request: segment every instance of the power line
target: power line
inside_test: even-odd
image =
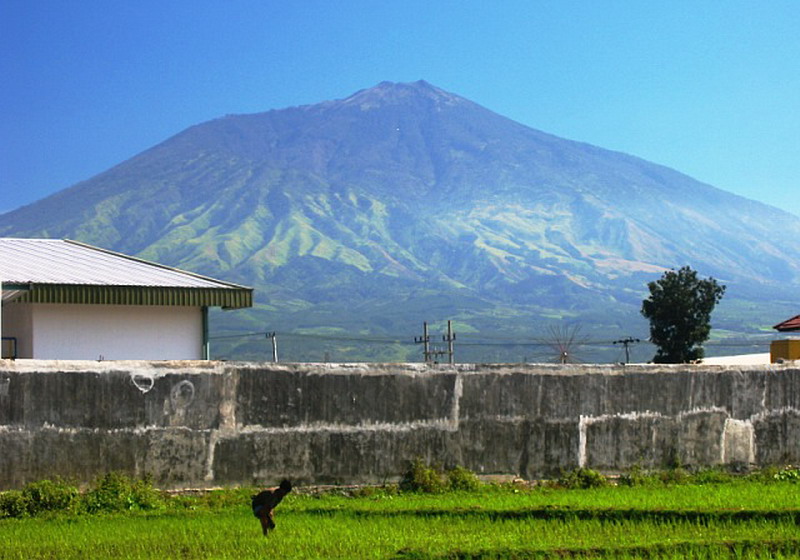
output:
[[[243,338],[253,336],[257,336],[262,337],[266,335],[267,333],[263,331],[255,332],[237,334],[223,335],[213,336],[209,337],[209,340],[217,340],[228,339]]]
[[[263,337],[273,333],[282,337],[305,338],[319,340],[341,341],[350,342],[367,342],[397,344],[410,344],[409,340],[404,340],[396,338],[382,337],[361,337],[317,334],[274,331],[261,331],[238,334],[222,335],[210,337],[210,340],[244,338],[254,336]]]
[[[235,334],[228,334],[212,336],[208,340],[231,340],[252,337],[270,338],[279,335],[283,338],[293,338],[337,342],[349,342],[377,344],[410,345],[423,342],[419,337],[381,336],[361,336],[275,331],[257,331]],[[468,347],[512,347],[547,348],[552,346],[552,342],[546,341],[538,337],[525,338],[495,335],[489,335],[485,336],[477,333],[459,334],[459,346]],[[704,347],[767,347],[772,343],[772,339],[731,339],[729,340],[711,340],[704,343]],[[611,340],[597,339],[576,342],[576,346],[601,347],[612,347],[625,341],[622,340]],[[652,345],[653,343],[646,339],[631,339],[636,342]],[[442,339],[450,345],[446,334]]]

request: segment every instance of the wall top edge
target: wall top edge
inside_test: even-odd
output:
[[[379,375],[491,374],[496,375],[529,374],[566,376],[601,375],[652,374],[706,372],[767,372],[800,369],[800,362],[779,364],[739,366],[723,365],[665,364],[583,364],[575,365],[545,364],[454,364],[394,363],[290,363],[183,360],[150,361],[138,360],[77,360],[1,359],[0,364],[0,373],[55,372],[76,372],[103,373],[137,371],[145,370],[157,374],[224,374],[232,370],[301,373],[316,375]]]

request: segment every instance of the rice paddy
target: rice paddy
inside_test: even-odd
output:
[[[474,492],[408,493],[379,489],[348,496],[342,493],[290,494],[276,510],[277,528],[266,538],[261,535],[259,524],[250,511],[247,490],[223,490],[201,498],[185,497],[167,500],[163,507],[150,511],[80,515],[50,512],[32,517],[0,519],[0,559],[58,558],[174,559],[313,558],[402,559],[625,558],[800,558],[800,486],[793,481],[760,482],[737,480],[724,483],[564,489],[542,487],[486,486]]]

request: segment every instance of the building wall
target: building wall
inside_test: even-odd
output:
[[[122,359],[167,360],[200,359],[202,355],[202,312],[200,308],[191,307],[44,304],[10,303],[3,307],[3,335],[18,337],[18,357],[23,358],[50,359],[118,360]]]
[[[32,321],[32,309],[30,305],[11,303],[4,303],[2,310],[2,337],[12,337],[16,339],[16,345],[17,357],[24,358],[29,358],[33,356],[32,343],[33,338]],[[7,348],[10,352],[10,346],[7,344],[3,348],[5,357]]]
[[[615,366],[355,364],[258,364],[211,362],[111,362],[0,360],[0,489],[18,487],[33,480],[60,475],[88,482],[100,474],[116,469],[138,476],[150,474],[161,487],[201,487],[275,482],[287,476],[301,483],[377,483],[398,478],[410,460],[419,457],[449,466],[462,465],[478,473],[517,475],[528,479],[557,475],[561,470],[584,466],[610,473],[623,472],[633,466],[661,468],[679,463],[691,467],[721,465],[754,466],[800,464],[800,367],[789,365],[737,367],[711,366]]]

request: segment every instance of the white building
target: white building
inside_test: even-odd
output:
[[[765,353],[759,353],[739,355],[712,357],[710,358],[706,357],[702,359],[700,363],[704,365],[725,365],[738,366],[761,365],[766,365],[770,364],[770,352]]]
[[[224,282],[69,240],[0,238],[0,270],[2,357],[49,359],[143,359],[148,360],[209,359],[208,308],[234,309],[252,306],[252,289]]]

